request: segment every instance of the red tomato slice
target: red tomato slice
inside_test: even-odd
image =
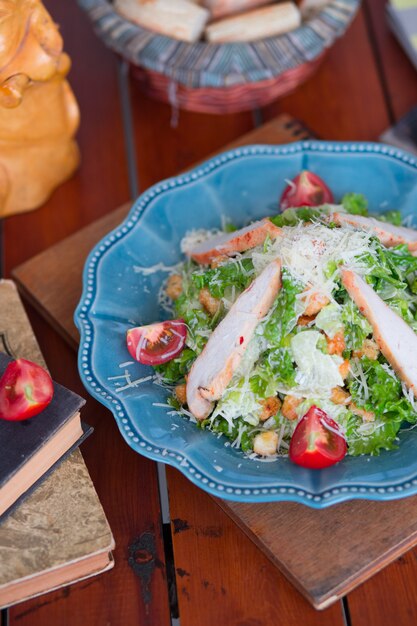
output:
[[[290,443],[289,456],[292,461],[300,466],[312,469],[320,469],[331,466],[343,459],[347,451],[347,446],[346,441],[341,432],[337,423],[333,420],[322,410],[316,406],[312,406],[299,422],[294,432]]]
[[[308,170],[304,170],[286,187],[281,197],[280,206],[282,210],[293,207],[310,206],[317,206],[326,203],[333,203],[334,199],[331,191],[320,177]]]
[[[48,372],[40,366],[30,361],[23,359],[18,359],[9,363],[0,381],[0,418],[6,420],[15,421],[24,420],[34,416],[41,412],[51,401],[54,393],[52,380]]]
[[[132,357],[141,363],[147,365],[158,365],[169,361],[176,357],[184,349],[187,333],[187,327],[183,319],[177,319],[134,328],[127,331],[127,347]]]

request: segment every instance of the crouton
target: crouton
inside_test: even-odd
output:
[[[281,407],[281,401],[277,396],[273,396],[266,399],[261,402],[262,408],[262,412],[259,418],[261,421],[265,421],[270,417],[274,415],[278,412]]]

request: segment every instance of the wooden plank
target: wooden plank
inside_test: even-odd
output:
[[[169,487],[171,518],[181,623],[186,625],[211,626],[215,624],[243,624],[253,626],[280,624],[287,626],[340,626],[344,623],[340,605],[336,605],[318,613],[302,598],[280,573],[234,525],[214,502],[176,470],[170,467],[167,470]],[[199,612],[197,623],[195,617],[196,606],[203,606],[204,610]],[[259,509],[261,515],[262,508],[260,504]]]
[[[318,511],[293,503],[271,503],[260,505],[230,502],[216,499],[217,504],[234,519],[240,527],[293,583],[318,610],[328,606],[362,583],[417,543],[417,496],[398,501],[382,503],[367,501],[354,501],[332,506],[328,509]],[[337,546],[337,555],[323,554],[323,547],[330,536],[332,545]]]
[[[367,583],[349,595],[348,600],[352,626],[367,626],[375,624],[385,625],[396,624],[400,626],[414,626],[417,622],[417,582],[416,569],[417,552],[413,550],[404,555],[392,565],[379,573]]]
[[[95,426],[95,432],[83,449],[87,464],[116,539],[115,568],[100,580],[82,583],[20,605],[12,610],[10,624],[22,626],[93,624],[154,625],[167,626],[170,622],[156,466],[128,448],[118,435],[116,426],[109,412],[90,398],[84,413],[86,421]],[[9,218],[4,225],[7,270],[60,240],[129,199],[127,165],[118,90],[117,60],[96,37],[87,18],[74,2],[46,0],[47,5],[54,19],[61,23],[66,49],[74,63],[69,77],[81,109],[81,125],[78,137],[82,158],[81,167],[73,178],[59,188],[42,208],[28,214]],[[57,379],[85,395],[78,376],[75,355],[31,308],[30,316],[51,369]],[[56,274],[59,259],[55,259],[37,280],[61,298],[67,291],[65,259],[64,268]],[[142,493],[143,500],[138,500],[137,493]],[[54,275],[54,285],[49,281]]]
[[[175,105],[171,107],[165,104],[152,100],[140,92],[139,83],[132,78],[130,86],[132,102],[134,137],[137,154],[138,176],[142,190],[163,179],[172,176],[221,149],[227,144],[234,141],[253,127],[252,113],[242,113],[231,116],[217,116],[176,110]]]
[[[283,98],[266,109],[267,118],[283,110],[307,124],[320,138],[335,140],[376,140],[384,129],[389,125],[389,118],[384,99],[384,94],[378,73],[378,67],[367,30],[364,11],[361,10],[348,31],[331,49],[326,59],[318,71],[303,87],[292,94]]]
[[[380,60],[380,69],[385,87],[385,93],[392,116],[392,121],[397,120],[417,103],[417,89],[416,70],[411,63],[395,37],[392,33],[388,25],[385,14],[385,3],[381,0],[366,0],[365,5],[367,11],[371,36],[378,56]]]

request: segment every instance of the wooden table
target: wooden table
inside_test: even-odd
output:
[[[344,600],[318,614],[212,500],[173,469],[167,470],[172,526],[162,525],[155,464],[131,451],[121,438],[109,412],[90,400],[84,417],[95,426],[96,432],[83,448],[85,458],[116,538],[116,567],[108,574],[17,606],[10,611],[10,623],[15,626],[67,625],[166,626],[178,608],[182,626],[335,625],[371,626],[390,624],[413,626],[417,621],[417,553],[413,550],[347,596]],[[171,109],[143,97],[133,81],[128,94],[126,77],[119,73],[117,61],[96,39],[87,20],[72,1],[46,2],[61,28],[74,65],[70,78],[81,107],[82,121],[79,138],[83,159],[82,167],[73,179],[61,187],[44,207],[31,214],[9,218],[5,224],[6,250],[4,255],[7,271],[130,199],[140,179],[141,189],[198,161],[252,128],[254,119],[250,113],[221,117],[180,112],[178,127],[170,127]],[[364,7],[346,36],[336,44],[316,76],[295,93],[262,111],[267,120],[283,110],[303,120],[318,135],[327,139],[354,140],[377,139],[381,132],[417,102],[417,75],[385,27],[382,0],[365,0]],[[29,312],[45,356],[57,380],[82,392],[73,351],[33,309]],[[322,550],[337,559],[338,548],[331,536]],[[132,111],[132,127],[123,124],[122,107]],[[177,603],[174,594],[174,581],[177,589]]]

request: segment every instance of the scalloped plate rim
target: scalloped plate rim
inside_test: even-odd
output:
[[[244,488],[230,485],[217,475],[206,473],[196,468],[186,456],[176,451],[158,447],[146,439],[132,424],[122,401],[107,389],[102,389],[96,379],[91,367],[86,375],[86,368],[93,344],[94,325],[87,313],[96,296],[96,267],[100,258],[126,234],[132,230],[154,198],[176,188],[202,178],[214,170],[235,159],[268,155],[282,156],[306,152],[358,154],[375,154],[397,160],[417,171],[417,158],[395,147],[373,142],[345,142],[309,140],[281,145],[254,144],[237,148],[223,152],[203,162],[185,173],[162,180],[149,188],[136,199],[125,219],[98,242],[91,250],[84,264],[82,294],[74,314],[74,322],[80,333],[80,346],[78,352],[78,366],[81,379],[88,392],[112,412],[122,436],[131,448],[148,458],[175,467],[193,483],[213,496],[227,500],[252,503],[289,501],[303,504],[311,508],[320,509],[349,500],[360,499],[379,501],[387,501],[417,494],[417,474],[401,483],[395,483],[382,487],[375,487],[360,483],[347,486],[342,484],[319,493],[313,493],[303,489],[276,484],[272,487],[260,487]]]

